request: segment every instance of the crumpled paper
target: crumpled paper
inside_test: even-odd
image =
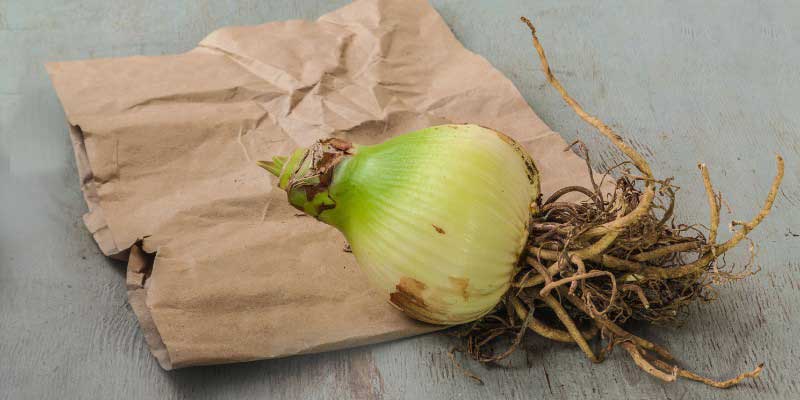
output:
[[[437,328],[407,319],[370,288],[351,254],[343,251],[344,239],[337,231],[292,209],[269,175],[253,163],[333,135],[367,145],[415,129],[447,122],[480,124],[507,133],[527,148],[539,165],[545,194],[565,185],[588,183],[585,165],[534,113],[511,82],[483,58],[463,48],[434,8],[422,0],[360,0],[311,22],[299,20],[220,29],[207,36],[194,50],[178,55],[50,63],[46,65],[69,122],[82,187],[89,210],[83,219],[104,254],[128,260],[128,296],[151,350],[163,368],[254,360],[339,349],[414,335]]]

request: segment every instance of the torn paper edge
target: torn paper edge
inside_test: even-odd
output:
[[[83,217],[84,223],[100,248],[104,255],[114,258],[124,260],[123,249],[119,249],[108,226],[102,209],[100,205],[100,201],[96,186],[93,180],[93,174],[86,149],[85,142],[85,136],[80,126],[69,124],[69,130],[70,138],[75,156],[81,187],[85,201],[89,210]]]
[[[168,352],[149,309],[146,304],[147,294],[146,282],[152,267],[152,261],[147,258],[145,254],[136,243],[130,249],[127,266],[126,285],[128,296],[128,300],[139,321],[140,327],[144,335],[145,340],[151,352],[163,369],[168,370],[174,369]]]
[[[146,282],[149,270],[152,266],[138,245],[134,245],[129,249],[119,249],[104,216],[96,186],[93,180],[93,174],[86,149],[84,134],[80,126],[69,124],[70,140],[73,148],[83,196],[89,210],[83,217],[84,223],[104,255],[123,261],[127,260],[126,284],[129,303],[135,313],[149,349],[163,369],[170,371],[173,367],[168,352],[156,325],[146,304],[147,295]]]

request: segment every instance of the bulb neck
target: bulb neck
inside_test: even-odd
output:
[[[344,160],[354,155],[356,150],[351,142],[336,138],[328,138],[319,141],[306,149],[299,149],[288,157],[279,156],[270,161],[258,161],[257,164],[279,178],[278,186],[287,192],[290,204],[307,214],[318,219],[323,211],[335,208],[336,204],[329,192],[333,177],[335,167]]]

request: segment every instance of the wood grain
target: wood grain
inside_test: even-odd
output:
[[[591,365],[575,347],[530,338],[533,357],[514,356],[511,368],[487,368],[465,363],[487,383],[480,387],[461,374],[448,359],[449,339],[436,335],[332,353],[244,364],[163,372],[149,354],[125,296],[124,267],[102,257],[79,220],[84,210],[63,116],[42,65],[44,61],[143,54],[154,55],[186,51],[215,27],[297,18],[314,18],[347,2],[311,0],[293,2],[237,1],[0,1],[0,205],[0,335],[0,399],[111,398],[207,399],[232,398],[398,399],[403,398],[452,399],[524,398],[591,399],[779,399],[800,398],[800,326],[797,309],[800,305],[800,192],[798,181],[800,147],[800,3],[793,1],[658,1],[614,0],[598,4],[578,0],[432,1],[461,41],[509,76],[544,121],[570,141],[579,138],[587,142],[599,170],[621,160],[620,155],[572,114],[540,74],[526,28],[516,20],[521,14],[535,19],[555,72],[582,106],[618,129],[648,160],[658,176],[674,176],[680,189],[677,215],[684,221],[707,220],[708,212],[696,163],[703,160],[734,214],[722,213],[723,225],[735,216],[746,220],[758,209],[774,172],[773,153],[780,151],[787,160],[786,177],[773,214],[752,236],[760,245],[760,274],[738,284],[721,287],[718,302],[696,306],[684,327],[660,331],[642,326],[642,334],[670,347],[687,368],[725,379],[764,360],[767,368],[760,379],[723,392],[688,382],[665,385],[643,374],[618,351],[602,365]],[[729,255],[728,262],[744,262],[744,251]]]

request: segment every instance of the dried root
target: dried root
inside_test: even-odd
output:
[[[676,188],[669,179],[661,180],[655,178],[647,161],[606,124],[588,113],[570,96],[551,71],[545,54],[532,23],[523,16],[522,21],[528,25],[546,78],[576,114],[606,137],[631,160],[611,169],[618,170],[611,193],[604,193],[601,189],[612,170],[603,175],[599,182],[595,179],[585,146],[579,142],[573,143],[583,154],[588,166],[592,188],[572,186],[561,189],[539,204],[532,218],[528,252],[502,308],[464,329],[460,334],[466,341],[465,353],[482,362],[495,363],[507,357],[519,347],[526,329],[554,341],[576,343],[592,362],[600,362],[618,344],[643,371],[665,382],[671,382],[681,377],[719,388],[726,388],[737,384],[744,379],[757,377],[764,365],[727,381],[714,381],[678,367],[667,349],[627,332],[622,325],[631,320],[660,324],[678,323],[691,302],[714,299],[714,284],[741,279],[751,274],[752,257],[742,272],[733,272],[719,258],[743,240],[768,214],[777,195],[784,171],[783,159],[777,155],[777,173],[763,207],[753,220],[733,222],[734,234],[728,241],[718,244],[719,214],[722,198],[714,191],[706,165],[699,165],[711,212],[710,226],[675,224],[672,214]],[[580,193],[587,199],[577,203],[559,201],[565,194]],[[607,345],[598,352],[590,344],[599,331]],[[510,338],[511,345],[498,353],[493,350],[499,338]],[[638,172],[622,169],[631,164]]]

